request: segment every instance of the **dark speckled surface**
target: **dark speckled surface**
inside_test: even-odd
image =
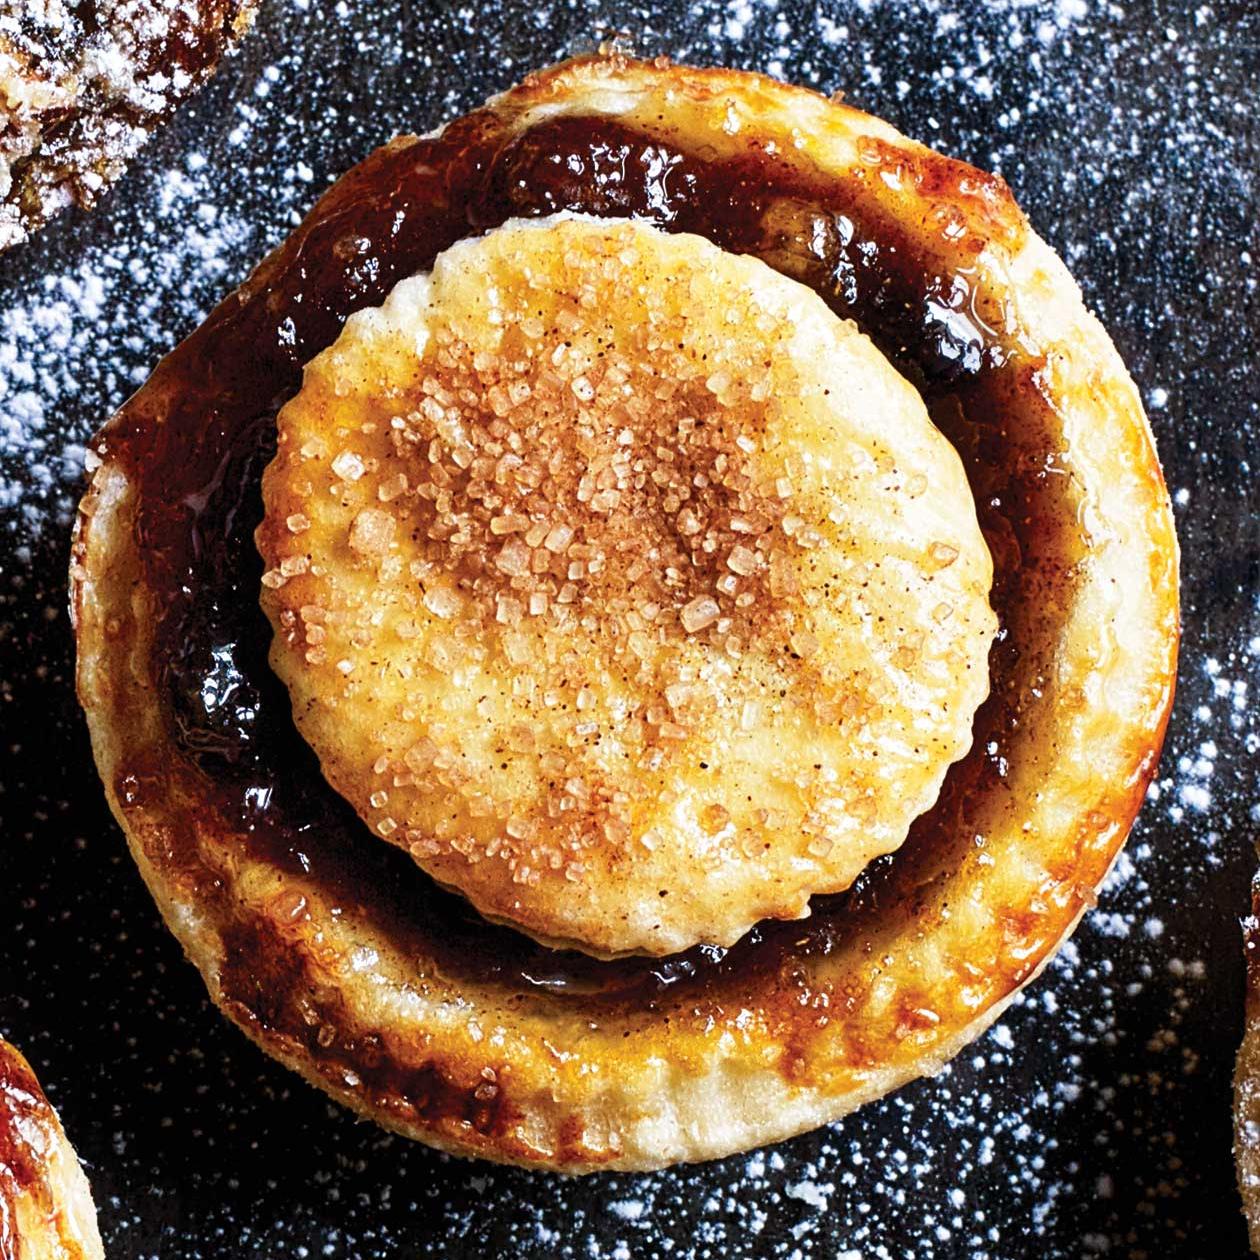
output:
[[[73,214],[0,262],[0,837],[0,1031],[24,1048],[88,1164],[111,1257],[307,1256],[842,1257],[1241,1257],[1246,1252],[1229,1151],[1229,1075],[1241,1021],[1240,917],[1260,826],[1260,501],[1254,467],[1260,438],[1256,270],[1260,13],[1247,1],[1197,6],[1062,0],[1053,3],[698,3],[646,13],[618,4],[320,4],[268,4],[256,34],[92,217]],[[337,174],[396,130],[425,130],[525,71],[622,28],[646,51],[751,66],[833,90],[938,147],[1004,173],[1037,228],[1062,252],[1127,359],[1147,401],[1176,505],[1183,547],[1185,638],[1178,704],[1157,785],[1107,891],[1062,957],[998,1026],[944,1073],[829,1129],[766,1152],[672,1173],[568,1181],[447,1160],[356,1122],[258,1053],[208,1006],[199,980],[162,927],[103,805],[73,695],[63,569],[84,438]]]

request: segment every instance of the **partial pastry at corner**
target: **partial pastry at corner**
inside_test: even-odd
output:
[[[861,112],[760,76],[609,56],[585,57],[542,72],[431,137],[396,139],[339,180],[289,239],[159,369],[96,439],[71,562],[80,688],[103,781],[146,882],[222,1009],[265,1049],[365,1116],[449,1151],[565,1171],[647,1168],[726,1154],[822,1124],[942,1063],[989,1024],[1067,936],[1115,859],[1154,770],[1172,695],[1177,639],[1177,549],[1167,497],[1136,390],[1060,262],[1032,232],[1001,181],[929,151]]]
[[[44,1095],[27,1061],[13,1046],[0,1039],[0,1255],[9,1260],[101,1260],[103,1252],[88,1181],[54,1111]]]
[[[1246,970],[1246,986],[1244,1031],[1236,1062],[1234,1081],[1234,1150],[1238,1182],[1252,1250],[1260,1254],[1260,952],[1260,876],[1252,882],[1252,912],[1242,923]]]
[[[0,251],[19,243],[70,203],[89,207],[120,175],[154,129],[173,114],[178,105],[209,78],[226,49],[250,27],[256,0],[101,0],[72,4],[62,0],[28,0],[0,21]]]

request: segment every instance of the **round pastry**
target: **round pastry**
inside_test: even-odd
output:
[[[100,0],[72,4],[65,0],[22,0],[17,14],[0,23],[0,251],[21,241],[72,202],[90,208],[103,190],[116,181],[153,130],[210,77],[226,49],[250,27],[257,0]]]
[[[88,1181],[53,1109],[47,1101],[26,1059],[12,1046],[0,1038],[0,1255],[9,1260],[101,1260],[103,1252]]]
[[[699,944],[732,945],[761,919],[804,917],[811,894],[843,891],[872,859],[897,847],[971,740],[971,719],[987,691],[991,565],[961,464],[913,390],[856,327],[837,318],[814,292],[749,256],[728,254],[704,239],[622,219],[520,219],[443,252],[429,273],[399,282],[382,307],[357,311],[278,416],[278,453],[263,477],[262,602],[276,632],[271,664],[292,693],[295,722],[333,784],[377,834],[407,849],[433,878],[466,894],[484,916],[601,956],[675,953]]]
[[[1168,500],[1137,394],[1107,337],[999,180],[928,151],[860,112],[759,75],[588,56],[547,70],[431,137],[395,140],[338,181],[289,240],[160,367],[96,440],[71,563],[81,692],[106,790],[157,902],[224,1011],[269,1052],[366,1116],[450,1151],[566,1171],[645,1168],[726,1154],[815,1126],[938,1066],[987,1026],[1062,943],[1112,864],[1154,771],[1172,692],[1177,638],[1177,552]]]

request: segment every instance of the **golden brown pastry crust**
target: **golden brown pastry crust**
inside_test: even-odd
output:
[[[600,957],[673,954],[702,943],[731,946],[760,920],[806,918],[810,896],[845,891],[872,860],[896,849],[971,743],[972,718],[988,692],[987,659],[998,624],[987,602],[993,570],[961,463],[914,390],[851,322],[839,320],[814,292],[750,257],[625,218],[522,218],[444,251],[430,272],[397,284],[384,305],[355,313],[333,346],[305,366],[301,391],[278,412],[277,453],[263,476],[262,605],[276,633],[269,662],[291,695],[294,722],[332,784],[377,836],[407,851],[433,879],[464,894],[484,917]]]
[[[1172,694],[1178,631],[1177,550],[1167,495],[1134,384],[1061,263],[1031,231],[1001,182],[939,156],[853,109],[755,75],[633,62],[617,56],[572,61],[535,76],[436,140],[397,140],[333,186],[298,231],[173,355],[103,433],[73,552],[73,605],[80,649],[78,683],[108,795],[156,901],[225,1012],[265,1049],[344,1102],[385,1125],[453,1152],[570,1171],[646,1168],[721,1155],[812,1128],[938,1066],[986,1027],[1069,934],[1114,860],[1154,771]],[[176,747],[154,643],[166,593],[151,584],[162,539],[135,537],[146,508],[141,452],[188,400],[189,372],[214,389],[213,339],[263,316],[300,258],[309,267],[381,187],[435,180],[433,161],[454,162],[483,135],[503,136],[516,175],[561,138],[585,135],[594,115],[655,142],[652,162],[700,144],[714,160],[747,161],[749,180],[728,185],[733,199],[764,177],[856,198],[924,274],[960,277],[993,340],[978,349],[940,334],[941,357],[982,367],[933,395],[934,415],[963,457],[996,566],[995,602],[1006,632],[992,659],[993,695],[977,716],[976,745],[895,859],[806,923],[761,928],[719,961],[690,957],[655,972],[614,964],[547,963],[483,925],[460,935],[426,903],[410,908],[365,857],[347,862],[274,843],[225,819],[205,773]],[[768,206],[758,253],[783,269],[823,284],[787,230],[808,208],[791,199]],[[281,336],[308,357],[318,349],[277,309]],[[815,225],[843,236],[862,227],[847,214]],[[169,459],[204,457],[200,444]],[[718,225],[733,240],[739,219]]]
[[[11,1045],[0,1039],[0,1255],[9,1260],[101,1260],[103,1252],[88,1182],[56,1115],[24,1057]]]

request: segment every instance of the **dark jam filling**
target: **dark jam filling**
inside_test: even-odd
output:
[[[267,666],[270,628],[257,605],[261,565],[251,537],[261,517],[260,476],[274,449],[276,411],[298,388],[301,364],[332,342],[353,309],[380,303],[398,279],[430,267],[435,256],[457,240],[508,219],[571,210],[602,216],[636,216],[671,230],[697,232],[730,251],[754,254],[815,289],[839,315],[853,318],[932,401],[955,398],[953,433],[971,473],[989,467],[982,448],[989,432],[997,464],[1005,458],[1001,401],[1021,387],[997,331],[1000,321],[969,282],[964,250],[954,270],[923,270],[923,253],[859,178],[810,175],[755,147],[736,159],[704,160],[603,117],[554,120],[506,143],[494,115],[480,112],[454,124],[440,137],[375,155],[342,180],[279,266],[260,278],[244,301],[230,300],[160,369],[161,387],[151,386],[164,420],[124,412],[108,436],[143,482],[138,535],[154,589],[169,594],[155,640],[176,746],[205,773],[205,790],[223,817],[282,868],[325,871],[344,888],[367,888],[401,923],[414,923],[437,966],[538,990],[587,994],[668,987],[722,967],[754,967],[768,937],[826,950],[831,929],[854,899],[875,897],[886,862],[878,863],[849,895],[816,900],[809,924],[766,924],[749,935],[724,964],[722,950],[704,947],[670,959],[605,963],[544,948],[510,930],[485,924],[460,898],[442,892],[401,852],[374,839],[321,775],[316,760],[292,724],[288,695]],[[1018,533],[1035,537],[1038,513],[1010,487],[1000,508],[980,505],[989,538],[1012,536],[1014,568],[999,569],[993,602],[1003,617],[1020,589]],[[1007,720],[991,703],[978,719],[976,743]]]

